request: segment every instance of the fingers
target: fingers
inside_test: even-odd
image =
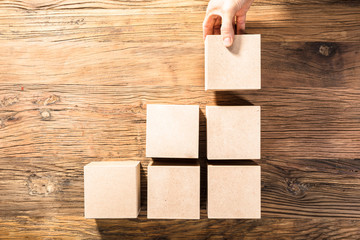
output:
[[[225,12],[222,17],[221,36],[222,34],[223,43],[226,47],[230,47],[232,45],[234,37],[234,30],[233,25],[234,15],[229,12]]]
[[[206,36],[214,34],[214,26],[217,16],[215,15],[207,15],[203,23],[203,38],[205,41]]]
[[[214,35],[220,35],[221,31],[220,33],[221,23],[221,17],[219,16],[217,16],[214,26]]]
[[[244,16],[237,16],[236,19],[237,24],[236,27],[237,28],[236,31],[237,34],[241,34],[245,33],[245,29],[246,15],[242,15]]]

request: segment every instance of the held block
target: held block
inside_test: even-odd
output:
[[[244,34],[242,35],[235,35],[232,47],[226,48],[223,44],[221,35],[208,35],[205,41],[205,90],[229,90],[252,89],[261,89],[261,42],[260,35],[256,34]]]

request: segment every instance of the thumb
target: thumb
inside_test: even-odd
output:
[[[234,32],[233,23],[234,15],[233,15],[229,12],[225,12],[223,16],[222,15],[222,20],[221,33],[224,45],[227,47],[229,47],[232,45],[234,37]]]

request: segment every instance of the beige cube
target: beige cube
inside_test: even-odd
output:
[[[251,219],[256,219],[261,218],[261,170],[260,166],[251,161],[216,161],[212,163],[208,162],[208,204],[207,208],[208,212],[208,218],[228,218]]]
[[[205,42],[205,90],[226,90],[249,89],[261,89],[261,40],[260,35],[254,34],[247,34],[245,35],[235,35],[232,47],[227,48],[224,46],[221,35],[207,35]]]
[[[104,161],[102,162],[94,162],[90,163],[84,167],[84,194],[85,218],[137,218],[140,210],[140,161]]]
[[[198,162],[188,161],[187,162],[175,161],[158,161],[151,163],[148,167],[148,182],[147,213],[149,219],[200,219],[200,166]]]
[[[169,105],[147,104],[147,111],[146,136],[146,157],[159,158],[198,158],[199,140],[199,105]]]
[[[260,118],[260,106],[206,106],[207,130],[207,158],[216,160],[231,159],[260,159],[261,155],[260,148],[261,139]]]

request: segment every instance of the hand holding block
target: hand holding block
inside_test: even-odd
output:
[[[208,218],[241,218],[245,219],[254,218],[261,218],[261,170],[260,166],[251,161],[216,161],[208,163]]]
[[[84,194],[85,218],[137,218],[140,210],[140,161],[105,161],[103,162],[94,162],[90,163],[84,167]]]
[[[251,89],[261,89],[261,42],[260,35],[253,35],[248,34],[244,35],[235,35],[232,47],[227,48],[223,45],[222,36],[218,35],[207,35],[205,42],[205,90],[211,89],[216,90],[228,90]]]
[[[158,161],[151,163],[148,167],[148,184],[147,211],[149,219],[200,219],[200,165],[196,162],[189,161],[185,162],[177,161],[162,162]]]
[[[147,111],[146,136],[146,157],[161,158],[198,158],[199,130],[199,105],[167,105],[147,104]]]
[[[261,133],[260,126],[260,106],[206,106],[207,130],[207,158],[210,159],[260,159],[260,137]]]

